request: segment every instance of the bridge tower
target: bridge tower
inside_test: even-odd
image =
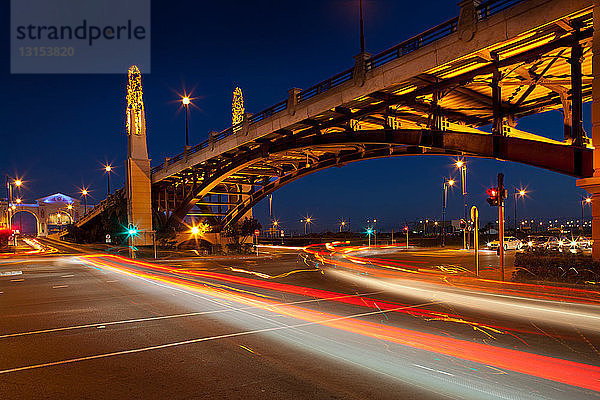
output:
[[[136,227],[138,234],[130,237],[130,245],[152,245],[153,239],[151,201],[151,183],[150,162],[147,149],[145,115],[142,94],[141,74],[137,66],[133,65],[129,68],[128,73],[126,121],[128,141],[127,175],[126,179],[127,209],[129,227]]]

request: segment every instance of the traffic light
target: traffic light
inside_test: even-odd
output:
[[[137,226],[134,226],[130,225],[127,229],[126,234],[130,237],[134,237],[138,235],[139,231],[137,228]]]
[[[498,189],[494,187],[487,190],[486,192],[489,196],[486,200],[490,205],[491,206],[499,206],[500,202],[499,193]]]

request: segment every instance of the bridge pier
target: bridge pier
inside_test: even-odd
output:
[[[592,72],[593,76],[592,91],[592,110],[591,114],[592,124],[592,143],[595,147],[593,151],[593,177],[581,179],[577,181],[577,186],[582,188],[592,194],[591,210],[592,218],[592,237],[593,241],[592,250],[592,256],[594,261],[600,261],[600,0],[594,0],[593,19],[593,24],[594,28],[592,50]]]

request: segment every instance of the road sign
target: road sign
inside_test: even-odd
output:
[[[281,237],[284,237],[284,230],[281,230],[281,234],[280,232]]]
[[[110,234],[106,234],[105,239],[106,237],[106,243],[111,243],[111,236]]]
[[[260,232],[258,229],[254,231],[254,235],[258,236],[260,233]]]
[[[474,205],[471,209],[471,221],[475,222],[478,217],[478,211],[476,207]]]

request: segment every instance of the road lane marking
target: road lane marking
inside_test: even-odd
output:
[[[370,312],[362,313],[346,316],[341,316],[332,318],[328,318],[318,321],[305,322],[296,324],[272,327],[253,330],[236,332],[206,337],[203,337],[151,346],[118,351],[68,359],[46,363],[29,365],[10,369],[0,370],[0,374],[4,374],[42,368],[74,363],[83,361],[106,358],[168,348],[185,345],[198,343],[228,338],[252,335],[262,333],[294,329],[310,326],[323,325],[327,323],[378,314],[381,314],[380,310]],[[439,302],[429,302],[417,305],[400,307],[392,309],[386,311],[394,311],[409,308],[421,307],[427,305],[436,304]]]
[[[455,376],[452,374],[444,371],[438,370],[424,366],[416,364],[411,364],[414,366],[427,370],[434,372],[436,372],[451,376]]]
[[[71,274],[67,275],[61,276],[61,278],[65,278],[74,277],[74,274]]]
[[[22,279],[12,279],[9,281],[14,282],[20,282],[24,281],[23,277]]]
[[[66,288],[69,286],[67,285],[57,285],[52,287],[53,289],[62,288]]]
[[[178,318],[213,314],[233,312],[238,312],[247,310],[258,309],[253,306],[244,307],[221,310],[215,310],[159,316],[124,320],[94,323],[63,327],[45,329],[41,330],[22,332],[0,335],[0,339],[14,337],[25,336],[48,333],[58,332],[70,330],[90,328],[96,328],[101,329],[107,326],[132,323]],[[324,299],[320,298],[318,299],[302,300],[293,302],[279,303],[282,305],[293,305],[310,303],[331,300],[353,297],[358,297],[372,294],[380,292],[374,292],[370,293],[346,295],[342,296],[337,296]],[[221,303],[222,306],[231,307],[230,305]],[[415,308],[422,305],[415,305],[408,308]]]
[[[2,271],[4,272],[0,272],[0,276],[9,276],[22,275],[22,271]]]

